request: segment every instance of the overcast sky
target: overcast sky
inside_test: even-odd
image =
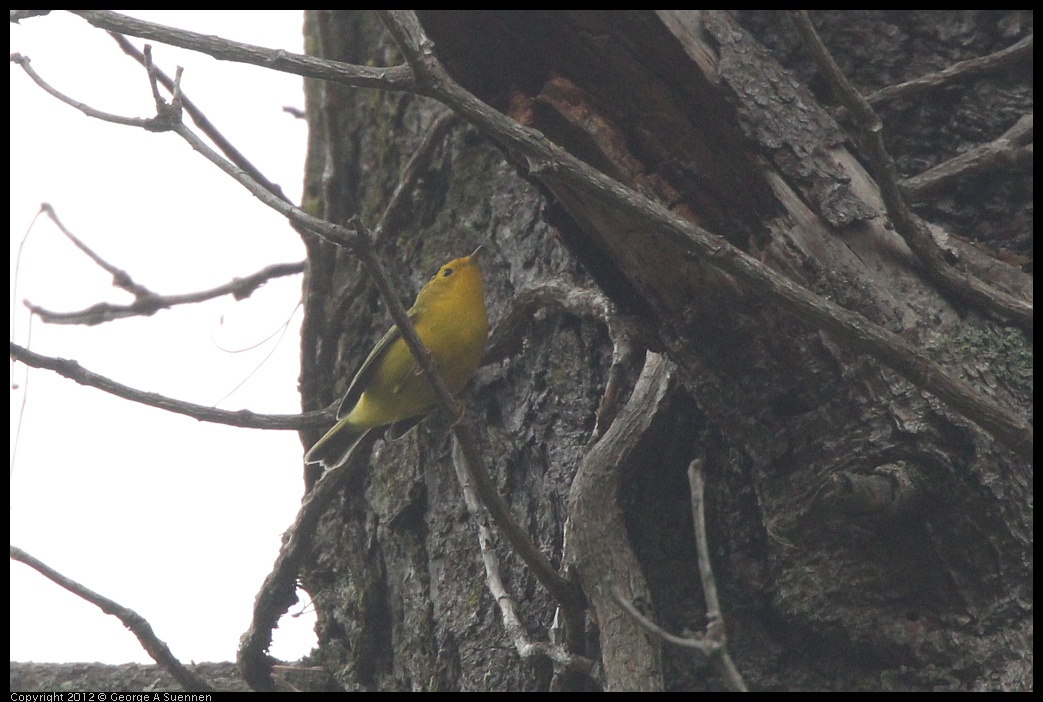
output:
[[[299,413],[298,379],[301,275],[273,281],[243,302],[229,298],[90,327],[30,324],[22,299],[55,310],[78,310],[102,301],[129,303],[130,297],[43,218],[29,227],[42,201],[51,203],[70,230],[106,259],[158,294],[184,293],[213,287],[271,264],[303,260],[304,248],[291,227],[171,134],[155,134],[90,119],[45,94],[11,64],[11,271],[24,238],[16,290],[12,284],[12,340],[43,354],[74,359],[85,367],[127,385],[195,403],[273,413]],[[239,637],[248,626],[254,597],[277,555],[281,534],[293,521],[302,493],[302,448],[296,432],[266,432],[207,424],[122,400],[43,371],[12,364],[11,439],[19,443],[11,464],[11,542],[76,581],[139,612],[182,661],[234,660]],[[282,107],[304,108],[301,79],[156,45],[155,61],[169,73],[184,66],[183,90],[228,137],[295,202],[299,202],[306,126]],[[32,66],[56,88],[91,106],[129,116],[147,117],[155,112],[144,72],[105,33],[66,13],[11,24],[11,50],[32,58]],[[11,661],[151,662],[134,637],[115,620],[19,563],[11,562]],[[136,17],[264,46],[302,52],[300,11],[250,12],[130,12]],[[308,610],[300,618],[283,618],[271,653],[288,661],[311,649],[314,617]],[[288,322],[285,336],[266,340]]]

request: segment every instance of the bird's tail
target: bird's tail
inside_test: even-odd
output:
[[[325,470],[331,470],[341,465],[350,451],[365,432],[361,432],[349,425],[347,418],[344,418],[315,444],[305,455],[304,460],[307,464],[322,463]]]

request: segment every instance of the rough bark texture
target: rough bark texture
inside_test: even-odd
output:
[[[717,688],[720,683],[704,659],[616,628],[618,612],[595,593],[606,574],[629,582],[640,607],[672,633],[704,627],[685,475],[691,457],[705,456],[711,548],[734,660],[752,689],[1027,689],[1031,684],[1031,470],[982,431],[893,372],[760,298],[675,242],[663,241],[582,193],[522,178],[513,158],[464,126],[437,153],[406,217],[379,244],[409,297],[440,263],[486,243],[483,265],[491,320],[503,319],[517,290],[548,281],[601,288],[642,331],[635,343],[670,357],[653,418],[633,416],[644,395],[636,390],[605,437],[592,435],[613,352],[604,322],[551,309],[530,321],[523,346],[480,372],[463,396],[483,439],[486,462],[517,517],[554,564],[562,560],[566,516],[588,495],[577,471],[617,469],[618,506],[635,560],[595,557],[616,528],[611,518],[578,523],[573,561],[592,604],[585,656],[606,658],[597,682],[607,687]],[[1031,414],[1032,340],[1021,332],[950,304],[934,290],[886,221],[872,179],[826,105],[831,105],[784,14],[431,12],[420,15],[442,61],[463,86],[618,180],[647,193],[820,294],[917,343],[948,369],[1001,403]],[[346,689],[541,689],[592,684],[579,678],[556,679],[550,662],[519,659],[503,630],[450,461],[450,433],[435,416],[400,441],[377,445],[370,472],[327,514],[303,581],[319,609],[319,658]],[[308,193],[328,218],[342,223],[354,212],[375,223],[405,161],[441,107],[406,96],[311,84],[312,155]],[[1032,13],[835,13],[812,17],[843,68],[864,93],[1012,45],[1032,31]],[[1031,108],[1031,64],[960,83],[881,109],[889,144],[907,177],[1001,134]],[[312,241],[301,381],[306,410],[329,405],[388,322],[378,297],[350,256]],[[922,217],[1021,260],[1031,254],[1031,170],[1011,166],[918,205]],[[373,15],[340,12],[309,15],[309,46],[320,56],[358,63],[395,65],[396,51]],[[555,606],[521,564],[500,544],[505,579],[532,639],[546,641]],[[1019,269],[996,265],[997,283],[1015,291],[1031,288]],[[631,650],[634,670],[622,672],[612,652]]]

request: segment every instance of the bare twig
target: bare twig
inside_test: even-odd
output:
[[[644,629],[666,642],[680,647],[694,649],[708,655],[713,651],[714,643],[698,638],[681,637],[667,631],[648,618],[629,601],[617,585],[612,584],[609,589],[613,600],[635,621]]]
[[[27,565],[65,589],[96,606],[105,613],[116,617],[136,636],[142,647],[156,662],[171,674],[187,692],[216,692],[214,688],[202,678],[185,667],[173,654],[164,642],[159,639],[147,621],[137,613],[93,591],[61,574],[17,547],[10,545],[10,557]]]
[[[717,594],[716,580],[713,573],[706,530],[705,509],[705,491],[702,470],[703,458],[698,458],[691,461],[688,468],[688,477],[690,485],[694,527],[699,565],[700,578],[706,606],[707,625],[705,639],[716,643],[716,648],[710,652],[711,660],[728,688],[734,691],[746,691],[746,686],[728,653],[726,631]]]
[[[284,200],[288,200],[278,185],[273,183],[236,148],[191,100],[182,94],[181,103],[184,109],[204,134],[213,141],[227,158],[245,171],[260,184]],[[109,35],[114,39],[123,51],[144,66],[148,63],[145,54],[137,49],[127,38],[110,30]],[[155,79],[171,93],[174,89],[174,80],[158,68],[153,67]]]
[[[89,371],[73,360],[43,356],[10,341],[10,357],[32,367],[51,370],[82,385],[94,387],[124,399],[209,422],[247,428],[297,431],[301,429],[328,425],[335,414],[335,406],[325,410],[301,414],[275,415],[260,414],[247,410],[228,411],[173,399],[162,395],[143,391],[123,385],[104,376]]]
[[[516,523],[506,503],[489,477],[481,457],[473,431],[468,422],[460,421],[454,427],[454,433],[461,446],[461,450],[466,460],[464,464],[478,493],[497,525],[521,559],[531,568],[537,579],[566,611],[566,616],[574,621],[584,609],[585,600],[579,589],[561,576],[534,544],[528,534]]]
[[[1033,113],[1021,117],[1010,129],[993,141],[975,147],[918,175],[905,180],[901,184],[904,191],[910,198],[920,201],[951,186],[958,180],[1019,164],[1032,168]]]
[[[152,294],[138,299],[130,305],[120,305],[103,302],[82,310],[67,312],[55,312],[25,301],[26,306],[47,323],[92,325],[135,316],[149,316],[161,310],[180,305],[197,303],[230,294],[238,300],[245,299],[270,280],[302,273],[306,264],[302,261],[295,263],[273,264],[242,278],[236,278],[229,282],[210,289],[191,293],[168,295]]]
[[[106,261],[69,230],[60,219],[52,205],[43,202],[41,209],[73,244],[113,277],[113,285],[125,289],[137,298],[132,305],[119,305],[100,303],[83,310],[68,312],[56,312],[26,302],[26,306],[48,323],[93,325],[118,319],[136,316],[149,316],[160,310],[183,304],[191,304],[230,294],[243,300],[270,279],[300,273],[304,268],[304,262],[289,264],[275,264],[244,278],[239,278],[210,290],[180,295],[161,296],[133,280],[130,274]],[[15,62],[22,66],[39,86],[62,101],[86,110],[86,114],[96,116],[98,111],[63,95],[52,87],[30,68],[26,60]],[[155,130],[157,122],[155,118],[145,119],[127,118],[134,126]],[[284,197],[279,190],[265,179],[266,187],[279,197]],[[142,62],[148,63],[146,55],[142,55]],[[117,120],[122,124],[128,124],[126,120]]]
[[[108,303],[99,303],[83,310],[68,312],[55,312],[25,301],[25,305],[46,323],[94,325],[114,320],[136,316],[149,316],[160,310],[183,304],[192,304],[229,294],[240,300],[248,297],[270,279],[303,273],[304,262],[285,264],[274,264],[243,278],[237,278],[230,282],[208,290],[178,295],[161,295],[134,281],[130,273],[107,262],[77,237],[63,224],[50,204],[43,203],[40,210],[49,217],[66,237],[97,264],[113,276],[113,285],[124,289],[133,294],[137,300],[129,305],[119,305]]]
[[[10,54],[10,61],[20,66],[31,79],[46,92],[62,102],[75,108],[87,116],[111,123],[144,128],[148,129],[153,120],[152,118],[143,118],[127,117],[98,110],[73,99],[58,91],[44,81],[40,77],[31,66],[29,58],[17,53]]]
[[[894,162],[883,143],[883,129],[881,121],[869,104],[850,83],[842,73],[818,35],[805,11],[794,11],[792,16],[819,68],[839,99],[849,111],[861,131],[861,141],[874,168],[874,175],[889,217],[897,231],[924,266],[928,276],[942,292],[966,303],[1011,321],[1031,333],[1033,321],[1033,305],[989,286],[974,276],[963,273],[950,265],[941,249],[935,242],[926,224],[910,210],[902,194]]]
[[[407,67],[373,68],[319,59],[314,57],[237,42],[140,20],[114,12],[99,10],[77,10],[72,12],[98,28],[151,40],[200,52],[218,59],[250,64],[306,77],[364,87],[412,92],[416,88],[411,71]]]
[[[147,298],[156,295],[151,291],[142,285],[135,283],[129,273],[110,264],[103,259],[69,230],[60,219],[50,203],[42,203],[39,210],[53,221],[58,228],[73,244],[90,258],[99,266],[112,275],[114,286],[122,288],[139,298]]]
[[[618,586],[613,584],[610,589],[614,601],[645,629],[665,641],[676,646],[698,650],[709,657],[716,670],[729,690],[747,692],[746,684],[728,653],[726,632],[717,595],[716,582],[713,573],[705,527],[704,484],[701,468],[702,459],[695,459],[689,464],[688,471],[700,578],[706,606],[707,627],[704,635],[681,637],[668,632],[649,619],[628,600]]]
[[[1031,34],[1013,45],[989,55],[966,60],[954,64],[941,71],[925,75],[912,80],[885,88],[873,93],[866,98],[867,102],[876,108],[899,99],[909,99],[931,89],[944,86],[958,80],[965,80],[1000,71],[1023,62],[1031,63],[1033,56],[1033,36]]]
[[[487,585],[500,610],[504,627],[521,659],[544,655],[562,669],[590,676],[595,666],[595,662],[587,658],[570,653],[560,646],[549,643],[531,642],[514,608],[513,599],[505,587],[500,574],[500,564],[494,548],[492,533],[467,469],[460,444],[456,441],[453,453],[454,467],[463,492],[466,506],[477,526],[480,549],[486,572]]]

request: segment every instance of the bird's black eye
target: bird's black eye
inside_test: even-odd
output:
[[[442,271],[442,275],[443,277],[447,277],[453,274],[453,269],[451,268],[447,268]]]

